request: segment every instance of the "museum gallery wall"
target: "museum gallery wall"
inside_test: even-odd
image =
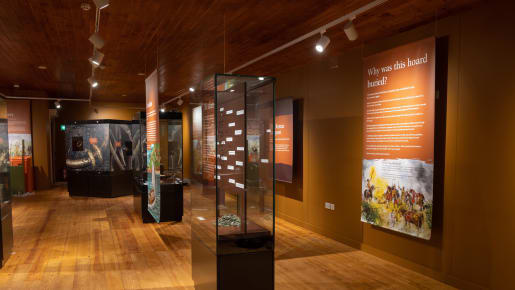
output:
[[[511,214],[515,200],[510,179],[502,177],[514,175],[515,153],[515,115],[512,111],[515,106],[515,80],[513,76],[515,41],[511,28],[515,23],[510,11],[515,11],[515,2],[500,1],[481,5],[476,8],[417,28],[382,39],[339,53],[330,50],[318,62],[277,75],[277,95],[303,100],[303,170],[302,199],[294,199],[284,195],[276,195],[276,210],[279,217],[411,269],[449,283],[462,289],[477,289],[484,287],[499,289],[512,288],[511,277],[515,269],[515,231],[515,220]],[[423,40],[435,36],[438,49],[441,40],[448,40],[448,48],[443,60],[436,52],[434,146],[434,166],[432,199],[430,189],[412,188],[416,193],[424,196],[424,204],[400,205],[406,208],[404,214],[412,210],[425,216],[420,228],[412,222],[404,228],[405,218],[399,208],[401,225],[387,222],[380,227],[361,222],[364,195],[363,160],[367,159],[363,148],[365,95],[363,70],[368,57]],[[383,204],[384,192],[377,192],[371,201],[392,209],[396,206]],[[429,238],[428,212],[430,199],[432,203],[431,233]],[[425,157],[406,157],[430,163],[430,154]],[[324,208],[325,201],[335,204],[335,211]],[[396,189],[406,187],[398,181],[393,181]],[[400,232],[388,229],[397,227]],[[447,67],[438,69],[443,64]]]

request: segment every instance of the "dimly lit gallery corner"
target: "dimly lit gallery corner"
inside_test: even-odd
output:
[[[511,192],[515,160],[515,73],[514,1],[433,1],[411,0],[299,1],[229,1],[5,0],[0,3],[0,138],[1,250],[0,289],[473,289],[514,289],[511,276],[515,271],[515,219],[511,215],[515,197]]]

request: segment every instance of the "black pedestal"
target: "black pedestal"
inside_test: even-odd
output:
[[[160,222],[177,221],[182,221],[183,211],[183,184],[160,184],[161,202]],[[155,221],[148,211],[148,200],[147,187],[145,184],[145,179],[138,177],[133,177],[133,205],[134,209],[142,218],[143,223],[155,222]]]
[[[1,203],[1,207],[0,211],[1,215],[1,221],[0,228],[1,226],[0,237],[1,242],[0,245],[1,249],[0,250],[1,260],[0,269],[4,265],[10,256],[12,251],[13,245],[13,233],[12,216],[12,212],[11,201],[9,200]]]
[[[229,290],[274,290],[274,240],[272,235],[268,232],[254,233],[237,235],[221,236],[217,243],[217,253],[210,251],[206,245],[202,243],[198,237],[192,233],[192,274],[195,285],[195,289],[200,290],[208,289]]]
[[[68,183],[68,189],[70,196],[102,197],[109,198],[127,195],[132,193],[131,183],[132,175],[130,171],[116,171],[112,172],[92,171],[94,172],[86,171],[74,171],[70,170],[67,177]]]

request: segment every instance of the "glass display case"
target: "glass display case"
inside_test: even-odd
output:
[[[181,221],[183,214],[183,173],[182,114],[179,112],[160,112],[159,119],[161,156],[160,197],[159,201],[160,222],[173,221]],[[135,211],[141,216],[143,223],[156,222],[148,210],[147,179],[146,166],[146,123],[145,112],[140,112],[136,118],[141,131],[141,151],[139,157],[141,159],[138,163],[143,166],[133,169],[133,206]]]
[[[11,196],[9,178],[9,154],[7,107],[6,101],[2,98],[0,98],[0,215],[1,219],[0,228],[1,226],[0,234],[1,246],[0,254],[1,266],[3,266],[11,254],[13,243],[12,207],[11,202]]]
[[[275,186],[274,155],[275,133],[274,129],[275,79],[267,77],[260,77],[218,74],[214,78],[214,96],[213,111],[209,110],[209,101],[204,100],[203,123],[210,119],[208,112],[213,115],[215,156],[214,161],[214,181],[211,186],[209,182],[202,181],[201,190],[192,190],[192,253],[193,275],[197,289],[207,289],[215,287],[219,289],[274,289],[274,190]],[[210,158],[206,158],[202,166],[210,168]]]
[[[132,170],[142,168],[141,155],[141,129],[136,122],[116,120],[90,120],[86,121],[74,121],[66,126],[65,138],[66,160],[69,195],[77,195],[107,197],[126,195],[131,194],[130,182]]]

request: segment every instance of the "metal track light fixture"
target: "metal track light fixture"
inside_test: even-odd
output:
[[[100,18],[101,10],[109,6],[110,2],[109,0],[92,0],[95,4],[96,8],[95,23],[95,29],[93,34],[89,37],[89,41],[93,44],[93,52],[92,56],[88,59],[92,66],[92,71],[91,76],[87,79],[91,87],[89,99],[91,103],[92,93],[92,89],[98,87],[99,83],[95,78],[95,68],[102,68],[101,64],[104,58],[104,54],[98,50],[103,48],[105,44],[104,39],[99,35]],[[82,9],[86,11],[90,9],[85,10],[84,8]]]
[[[105,43],[103,39],[99,34],[97,31],[90,36],[88,40],[93,44],[94,48],[98,49],[102,49]]]
[[[109,0],[93,0],[95,4],[98,9],[102,9],[106,8],[110,4]]]
[[[358,33],[353,23],[353,21],[355,18],[356,17],[352,17],[344,26],[344,31],[347,37],[350,41],[355,41],[358,37]]]
[[[93,76],[89,78],[88,77],[88,82],[89,82],[92,88],[96,88],[98,86],[98,82],[93,78]]]
[[[102,62],[104,55],[104,54],[97,50],[94,50],[94,52],[93,56],[89,58],[89,62],[95,67],[99,67]]]
[[[320,53],[324,52],[328,45],[329,45],[330,41],[329,37],[323,34],[327,31],[323,30],[320,32],[321,36],[320,38],[317,42],[315,46],[315,50]]]

